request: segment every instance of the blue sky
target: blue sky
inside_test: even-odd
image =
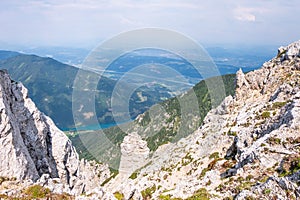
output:
[[[158,0],[152,1],[138,0],[35,0],[0,0],[0,42],[11,44],[34,45],[73,46],[79,46],[92,45],[122,32],[134,29],[148,27],[157,27],[175,30],[193,38],[201,43],[214,44],[267,44],[284,45],[300,39],[299,13],[300,7],[299,1],[295,0],[213,0],[209,1],[193,0]]]

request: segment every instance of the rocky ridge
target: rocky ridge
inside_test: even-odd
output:
[[[133,199],[221,199],[253,199],[257,198],[276,199],[300,199],[300,180],[299,176],[300,164],[300,137],[299,133],[300,119],[300,40],[286,47],[279,48],[277,57],[263,64],[261,69],[245,74],[241,70],[237,72],[235,97],[228,96],[219,107],[210,111],[206,117],[202,126],[194,133],[176,143],[168,143],[159,148],[143,167],[138,166],[136,171],[121,182],[115,185],[113,192],[122,193],[126,199],[133,197]],[[118,176],[113,181],[118,180]]]

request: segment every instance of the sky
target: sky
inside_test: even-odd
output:
[[[148,27],[154,27],[170,29],[184,34],[201,43],[210,44],[223,44],[268,45],[285,45],[300,39],[299,13],[300,7],[298,0],[236,0],[165,0],[106,0],[0,0],[0,44],[11,44],[45,46],[69,46],[76,47],[91,46],[125,31]]]

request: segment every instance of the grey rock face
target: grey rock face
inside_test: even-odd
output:
[[[77,152],[65,134],[57,128],[51,119],[40,112],[32,101],[28,96],[27,89],[20,83],[11,80],[6,71],[0,71],[0,151],[0,176],[5,177],[14,177],[18,180],[30,180],[41,183],[52,188],[57,192],[62,191],[77,194],[90,190],[96,187],[100,187],[101,182],[108,178],[110,173],[107,166],[91,162],[80,161]],[[53,182],[59,182],[58,186]]]
[[[52,121],[38,110],[33,102],[27,97],[27,89],[20,83],[12,81],[6,72],[0,71],[0,84],[1,96],[0,100],[1,110],[1,154],[0,175],[5,176],[14,176],[18,179],[31,179],[35,181],[43,174],[50,174],[51,177],[55,178],[59,177],[67,183],[69,182],[69,178],[74,171],[71,166],[66,166],[66,163],[73,162],[78,160],[78,155],[64,134],[55,127]]]

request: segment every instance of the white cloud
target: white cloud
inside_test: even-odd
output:
[[[242,21],[255,22],[256,20],[256,16],[254,14],[248,13],[240,13],[236,15],[235,18],[240,21]]]
[[[269,12],[269,10],[264,8],[258,7],[236,7],[238,8],[234,9],[234,15],[235,19],[240,20],[238,21],[242,21],[255,22],[257,19],[257,14],[265,14]]]

